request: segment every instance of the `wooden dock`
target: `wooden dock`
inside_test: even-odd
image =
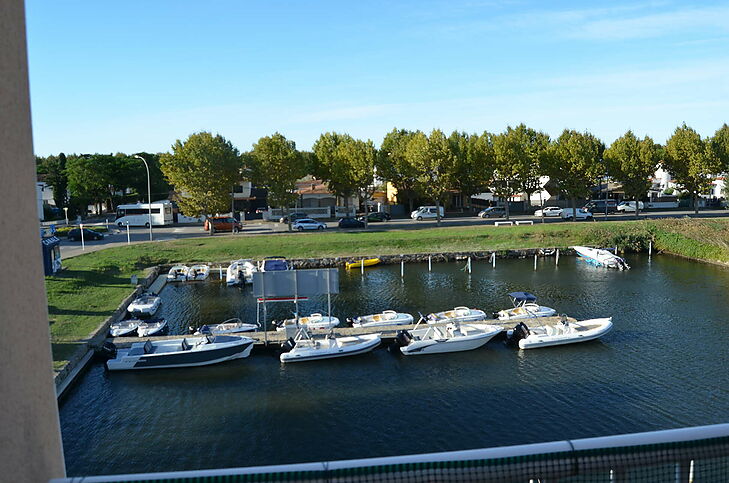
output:
[[[384,342],[389,342],[395,337],[397,330],[410,330],[416,327],[413,325],[396,325],[358,328],[348,327],[337,327],[333,329],[335,336],[353,336],[380,333]],[[529,328],[540,326],[555,325],[560,322],[560,317],[543,317],[538,319],[524,319],[512,321],[504,321],[489,319],[472,323],[485,323],[502,327],[504,332],[514,327],[519,322],[524,322]],[[256,340],[256,345],[271,345],[278,346],[286,340],[285,331],[257,331],[235,334],[250,337]],[[144,340],[158,340],[181,339],[185,337],[194,337],[189,334],[182,335],[167,335],[141,338],[137,337],[120,337],[106,339],[112,342],[119,348],[126,348],[137,342]],[[328,329],[312,330],[312,334],[328,334]],[[571,323],[577,320],[569,316],[567,320]],[[447,321],[433,325],[447,325]],[[426,324],[421,324],[422,329]]]

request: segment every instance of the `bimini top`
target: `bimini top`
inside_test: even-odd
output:
[[[287,261],[284,259],[265,259],[263,267],[265,271],[275,271],[288,270],[289,268]]]
[[[508,294],[508,295],[516,300],[520,301],[533,302],[537,300],[536,296],[527,292],[513,292]]]

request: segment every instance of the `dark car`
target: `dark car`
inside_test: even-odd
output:
[[[592,200],[590,202],[586,203],[583,209],[593,214],[598,213],[613,213],[617,211],[618,204],[616,200],[612,199]]]
[[[234,218],[230,217],[215,217],[205,220],[204,227],[204,231],[209,231],[210,227],[210,222],[212,222],[213,227],[216,232],[222,232],[229,231],[235,233],[239,232],[242,227],[241,223]]]
[[[83,235],[84,241],[95,240],[100,240],[104,238],[103,234],[93,230],[87,228],[83,228]],[[67,238],[72,241],[81,241],[81,229],[75,228],[68,231]]]
[[[391,218],[390,214],[383,212],[372,212],[367,215],[368,222],[378,222],[389,221]],[[361,215],[357,218],[364,221],[365,215]]]
[[[288,217],[286,215],[282,216],[279,220],[280,223],[288,223],[289,219],[290,218],[292,222],[296,221],[296,220],[305,218],[309,218],[309,215],[307,213],[299,212],[293,212],[295,213],[290,213]]]
[[[338,224],[339,228],[362,228],[365,226],[364,222],[354,218],[350,217],[347,217],[340,219]]]

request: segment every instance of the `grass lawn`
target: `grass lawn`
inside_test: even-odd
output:
[[[654,240],[655,249],[711,261],[729,262],[729,222],[722,220],[672,219],[671,220],[562,223],[553,223],[505,227],[483,226],[359,232],[339,232],[246,236],[221,236],[139,244],[111,248],[78,256],[64,261],[65,271],[46,279],[54,359],[58,368],[84,339],[104,320],[133,289],[129,278],[134,274],[142,276],[145,268],[160,264],[200,262],[225,262],[240,258],[259,258],[276,255],[291,258],[308,258],[419,253],[494,250],[547,247],[565,247],[576,244],[614,246],[629,251],[646,250],[648,240]]]

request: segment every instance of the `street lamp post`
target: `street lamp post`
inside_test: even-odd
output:
[[[68,216],[68,207],[63,207],[64,212],[65,216],[65,220],[67,227],[69,223]]]
[[[148,195],[148,212],[149,220],[148,218],[149,230],[149,240],[152,241],[153,239],[152,233],[151,198],[151,192],[150,173],[147,161],[143,157],[139,155],[135,155],[132,157],[142,160],[145,166],[147,175]]]

